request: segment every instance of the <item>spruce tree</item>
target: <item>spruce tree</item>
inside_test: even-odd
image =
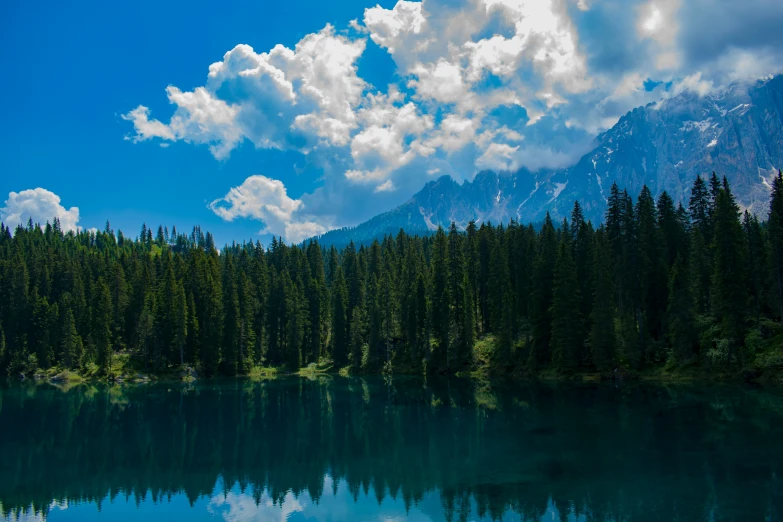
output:
[[[439,228],[435,235],[432,256],[432,282],[431,313],[432,331],[435,343],[431,355],[429,369],[438,372],[447,371],[449,363],[448,358],[449,352],[450,300],[449,289],[448,240],[443,229]]]
[[[4,331],[1,325],[0,328],[0,367],[5,364],[6,344],[6,340]]]
[[[497,368],[506,368],[510,362],[513,347],[512,326],[513,317],[512,296],[512,289],[509,275],[508,258],[504,237],[504,228],[499,227],[490,251],[490,282],[489,286],[490,304],[490,318],[495,338],[495,350],[493,354],[493,361]]]
[[[185,357],[184,358],[186,362],[194,365],[198,363],[199,333],[198,312],[196,307],[196,303],[193,292],[189,290],[187,300],[187,321],[186,330],[187,334],[186,339]]]
[[[714,218],[714,237],[712,246],[713,256],[712,289],[712,310],[716,318],[720,323],[723,337],[728,343],[727,359],[731,361],[735,358],[743,355],[739,350],[744,341],[747,296],[746,285],[746,251],[743,233],[739,218],[739,210],[728,187],[718,189],[715,205]]]
[[[754,318],[755,327],[759,327],[762,311],[762,304],[764,300],[764,291],[763,286],[765,268],[765,258],[764,239],[762,229],[757,217],[751,214],[746,210],[743,216],[743,229],[745,233],[748,262],[747,272],[748,276],[748,287],[750,295],[750,301],[748,310]]]
[[[354,243],[351,241],[344,251],[342,267],[347,287],[347,302],[346,317],[353,317],[353,308],[363,305],[364,291],[364,284],[358,261],[357,254]],[[347,334],[349,339],[352,339],[351,332],[352,321],[349,321]]]
[[[93,315],[93,328],[92,332],[94,336],[93,340],[97,351],[97,363],[102,372],[107,376],[111,375],[113,355],[111,328],[112,308],[111,297],[108,285],[104,279],[100,278],[97,283],[94,300]]]
[[[664,270],[668,273],[678,256],[685,256],[687,247],[686,244],[686,233],[678,216],[678,212],[672,199],[665,190],[659,197],[657,203],[658,225],[658,241],[660,246],[661,258]]]
[[[421,369],[423,363],[429,355],[430,339],[430,330],[429,313],[427,297],[427,286],[424,273],[419,271],[416,276],[415,282],[412,286],[410,295],[409,322],[410,333],[409,336],[409,359],[408,364],[411,369]]]
[[[187,339],[188,315],[188,310],[187,299],[184,287],[181,282],[177,281],[175,285],[172,303],[172,308],[171,317],[173,322],[172,341],[172,346],[178,353],[178,360],[180,365],[185,365],[185,346]]]
[[[661,338],[663,334],[663,324],[667,303],[667,281],[660,239],[660,235],[657,223],[658,219],[657,210],[652,194],[648,188],[644,185],[637,201],[635,213],[636,217],[636,237],[638,249],[638,284],[643,321],[638,327],[644,329],[644,338],[653,341]],[[662,354],[649,352],[653,346],[649,341],[644,355],[652,362],[662,360]]]
[[[240,329],[239,342],[238,365],[238,373],[244,374],[249,372],[255,359],[254,351],[257,345],[257,336],[254,325],[255,321],[255,301],[254,297],[255,293],[250,279],[243,269],[239,274],[238,284],[237,285],[239,309],[239,325]]]
[[[78,368],[81,364],[81,360],[83,352],[83,345],[82,340],[77,331],[72,311],[66,308],[62,325],[63,329],[62,334],[62,363],[65,368],[70,369]],[[4,341],[4,337],[0,341]]]
[[[551,315],[552,319],[551,330],[551,338],[554,363],[559,370],[574,371],[580,366],[582,355],[582,349],[583,343],[580,304],[580,295],[577,277],[577,270],[573,258],[570,241],[564,238],[560,243],[554,270]]]
[[[550,217],[548,212],[539,236],[538,252],[533,267],[533,284],[530,309],[531,316],[532,342],[529,353],[529,363],[533,369],[543,368],[551,361],[551,347],[550,343],[551,329],[551,312],[553,281],[553,270],[557,255],[556,233]]]
[[[357,371],[361,370],[363,361],[363,354],[365,347],[365,339],[366,319],[364,311],[362,307],[354,307],[350,323],[351,340],[350,338],[350,362],[352,370]]]
[[[297,371],[302,365],[302,353],[303,343],[308,326],[308,316],[306,306],[306,300],[300,287],[292,281],[287,272],[283,272],[282,279],[285,290],[285,321],[283,353],[285,363],[290,371]]]
[[[239,372],[240,316],[236,277],[233,260],[227,255],[223,270],[222,279],[223,301],[223,323],[222,358],[223,372],[228,375],[235,375]]]
[[[474,319],[474,329],[478,323],[475,319],[479,313],[479,266],[480,268],[478,229],[474,220],[470,220],[466,229],[466,240],[464,241],[465,251],[466,272],[471,300],[471,314]]]
[[[485,334],[491,331],[489,283],[491,265],[490,264],[490,253],[495,236],[494,229],[490,223],[482,223],[478,232],[478,301],[480,325],[480,331]]]
[[[693,312],[693,301],[691,291],[692,287],[689,281],[689,270],[682,257],[678,256],[670,273],[668,288],[669,300],[667,308],[667,323],[668,329],[667,333],[674,360],[679,363],[687,363],[694,354],[694,348],[696,339]]]
[[[309,331],[307,337],[307,350],[306,358],[308,362],[317,362],[320,357],[325,354],[325,345],[328,333],[329,306],[325,269],[320,247],[316,241],[310,241],[306,249],[306,253],[308,269],[305,273],[309,316]]]
[[[382,359],[381,354],[383,350],[382,330],[383,316],[382,309],[384,304],[381,300],[380,283],[378,274],[371,274],[369,278],[368,291],[366,299],[366,303],[368,330],[368,337],[367,356],[365,362],[365,369],[369,372],[375,372],[380,369]]]
[[[346,312],[347,300],[347,290],[341,267],[336,266],[336,273],[332,282],[332,311],[331,318],[332,322],[331,331],[331,348],[333,363],[336,368],[344,368],[348,363],[348,348],[349,344]]]
[[[472,331],[466,331],[466,320],[472,329],[470,289],[467,277],[464,255],[463,236],[457,230],[455,223],[452,223],[448,235],[448,294],[451,306],[449,312],[449,352],[447,356],[447,370],[452,371],[459,371],[469,362],[473,337]]]
[[[592,307],[593,269],[594,230],[591,223],[585,222],[580,205],[576,202],[572,212],[570,229],[572,234],[571,242],[573,250],[574,261],[576,265],[580,304],[579,308],[582,321],[580,325],[581,331],[580,338],[587,338],[589,331],[589,320]]]
[[[689,210],[690,218],[694,228],[700,230],[703,237],[710,237],[710,228],[711,226],[709,217],[710,207],[709,196],[706,184],[701,176],[697,176],[691,189],[691,194],[689,202]]]
[[[598,370],[604,372],[612,369],[615,360],[616,344],[614,302],[613,281],[611,269],[611,257],[610,248],[605,229],[601,228],[596,232],[593,264],[594,282],[592,297],[592,311],[590,336],[591,354],[593,363]]]
[[[218,372],[222,357],[223,327],[223,299],[219,260],[215,249],[210,249],[204,259],[203,273],[200,290],[203,303],[202,315],[199,319],[200,330],[202,337],[200,358],[204,372],[209,376],[214,375]]]
[[[769,207],[768,228],[771,259],[772,277],[772,282],[775,289],[774,294],[777,307],[778,319],[783,323],[783,172],[779,171],[773,182],[771,197]]]

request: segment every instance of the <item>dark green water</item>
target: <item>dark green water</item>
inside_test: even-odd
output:
[[[783,515],[783,394],[733,387],[692,387],[537,385],[494,386],[461,380],[423,382],[415,379],[348,379],[336,377],[313,380],[288,378],[265,382],[217,381],[188,386],[170,383],[120,387],[80,386],[66,391],[49,385],[5,382],[0,387],[0,520],[225,520],[229,521],[446,520],[779,521]]]

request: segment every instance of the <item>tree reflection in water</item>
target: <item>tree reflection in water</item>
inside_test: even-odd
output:
[[[164,500],[181,498],[180,516],[218,515],[229,520],[306,519],[320,520],[398,518],[464,521],[476,519],[546,520],[780,520],[783,503],[782,470],[783,398],[779,394],[735,387],[564,385],[491,384],[477,381],[323,377],[318,379],[284,378],[257,383],[249,380],[212,381],[189,386],[172,383],[119,387],[88,385],[64,390],[45,385],[4,382],[0,391],[0,499],[3,514],[13,519],[25,514],[43,517],[79,503],[94,503],[108,519],[111,510],[139,506],[159,514]]]

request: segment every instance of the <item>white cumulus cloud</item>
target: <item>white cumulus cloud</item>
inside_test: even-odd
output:
[[[261,148],[306,149],[319,139],[328,144],[341,145],[348,143],[350,132],[356,127],[354,110],[361,100],[366,84],[357,74],[356,61],[366,47],[363,39],[353,40],[335,33],[333,26],[327,25],[323,30],[307,35],[292,49],[277,44],[270,52],[256,53],[249,45],[241,44],[226,53],[221,61],[210,65],[206,85],[188,92],[171,85],[166,89],[169,101],[177,108],[168,123],[149,118],[149,108],[140,106],[121,117],[134,123],[135,134],[129,139],[143,141],[154,137],[209,145],[214,157],[224,159],[246,138]],[[313,137],[304,145],[296,138]]]
[[[79,213],[79,207],[72,207],[68,209],[61,205],[61,199],[57,194],[42,188],[36,188],[15,192],[10,192],[4,206],[0,210],[0,220],[12,229],[19,224],[25,224],[30,218],[35,223],[43,224],[47,222],[52,223],[55,218],[59,219],[62,231],[78,231]]]
[[[288,197],[286,188],[282,182],[262,175],[249,176],[240,186],[231,188],[225,196],[209,203],[209,208],[217,215],[228,222],[238,218],[250,218],[263,222],[264,227],[259,233],[285,237],[289,241],[296,242],[327,231],[326,227],[302,214],[304,207],[303,201]]]

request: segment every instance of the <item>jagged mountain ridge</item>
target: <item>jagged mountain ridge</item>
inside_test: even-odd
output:
[[[715,172],[728,179],[740,205],[755,212],[765,213],[773,177],[783,165],[783,74],[748,84],[734,84],[723,90],[702,97],[688,91],[663,101],[634,109],[621,118],[615,126],[597,137],[595,147],[571,167],[557,170],[545,169],[533,172],[523,168],[512,173],[479,172],[473,180],[459,184],[447,176],[429,182],[405,204],[352,228],[332,231],[319,238],[323,243],[341,245],[349,241],[366,242],[403,228],[410,233],[423,234],[454,222],[463,229],[470,220],[506,223],[512,218],[525,223],[541,221],[548,210],[555,220],[568,216],[575,200],[579,200],[587,217],[595,221],[602,221],[610,187],[614,181],[635,196],[645,183],[656,196],[665,190],[678,202],[687,202],[693,181],[697,175]]]

